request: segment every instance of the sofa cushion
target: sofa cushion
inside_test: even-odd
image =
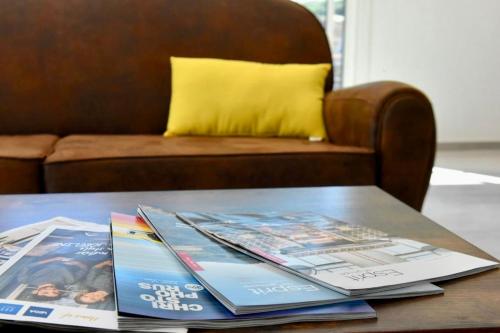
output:
[[[66,192],[190,189],[269,187],[309,186],[332,185],[366,185],[375,183],[375,162],[373,150],[365,148],[341,146],[298,139],[264,138],[188,137],[177,137],[165,138],[161,136],[141,135],[73,135],[62,139],[56,144],[54,153],[46,159],[45,168],[46,187],[48,192]]]
[[[4,194],[11,193],[37,193],[43,191],[42,169],[41,167],[43,159],[52,151],[53,146],[57,139],[57,136],[51,135],[25,135],[23,136],[0,136],[0,193]]]
[[[200,58],[171,57],[172,75],[172,91],[166,136],[187,135],[267,137],[287,137],[306,138],[310,137],[327,138],[323,120],[323,103],[325,79],[331,68],[331,64],[275,64],[235,60]]]

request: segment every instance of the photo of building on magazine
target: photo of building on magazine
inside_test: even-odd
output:
[[[206,234],[251,252],[265,260],[307,278],[350,294],[387,289],[424,281],[435,281],[469,274],[496,267],[497,263],[441,248],[417,241],[393,235],[364,226],[346,223],[330,217],[308,212],[283,214],[279,213],[226,214],[220,213],[189,213],[176,213],[182,219]]]
[[[381,231],[357,225],[352,225],[330,218],[314,214],[246,214],[196,214],[183,213],[179,214],[196,225],[235,243],[259,253],[263,256],[279,264],[285,264],[289,267],[308,275],[318,275],[322,271],[345,273],[360,268],[425,259],[435,256],[439,256],[449,251],[412,240],[392,237]]]

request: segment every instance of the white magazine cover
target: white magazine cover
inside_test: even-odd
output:
[[[240,250],[253,255],[269,263],[325,286],[349,295],[356,295],[393,289],[421,282],[433,282],[472,274],[497,267],[499,263],[448,250],[413,240],[390,235],[384,232],[362,226],[345,223],[330,217],[312,213],[251,213],[247,214],[191,213],[176,213],[182,219],[206,234]]]
[[[86,223],[63,218],[56,218],[42,223],[45,230],[22,248],[0,267],[0,319],[44,325],[54,325],[74,326],[118,330],[113,274],[111,258],[112,258],[109,226]],[[183,328],[165,328],[158,331],[181,333],[188,331]],[[33,225],[17,229],[20,235],[32,233]],[[11,232],[11,241],[16,242]]]

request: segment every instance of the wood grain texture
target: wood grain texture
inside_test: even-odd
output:
[[[10,195],[0,196],[0,230],[38,221],[56,216],[64,216],[101,223],[107,223],[110,211],[134,214],[137,204],[141,203],[173,210],[197,210],[235,212],[252,211],[311,211],[327,214],[350,223],[360,224],[402,236],[411,238],[488,259],[494,258],[375,187],[319,187],[310,188],[187,191],[65,194],[21,195]],[[500,332],[500,270],[494,270],[469,277],[438,284],[446,289],[443,295],[397,300],[369,302],[377,311],[378,319],[317,323],[305,323],[233,330],[224,330],[224,332],[334,332],[443,332],[447,331],[474,332]]]

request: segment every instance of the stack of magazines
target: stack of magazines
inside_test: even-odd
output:
[[[246,213],[236,214],[197,212],[176,212],[140,205],[136,216],[110,212],[110,221],[83,222],[60,217],[0,233],[0,319],[46,326],[52,325],[149,332],[186,332],[187,328],[229,328],[272,325],[295,322],[331,321],[375,318],[376,314],[366,301],[373,299],[387,299],[441,294],[444,290],[430,283],[468,275],[497,267],[498,263],[447,250],[361,226],[345,223],[330,217],[312,213]]]

